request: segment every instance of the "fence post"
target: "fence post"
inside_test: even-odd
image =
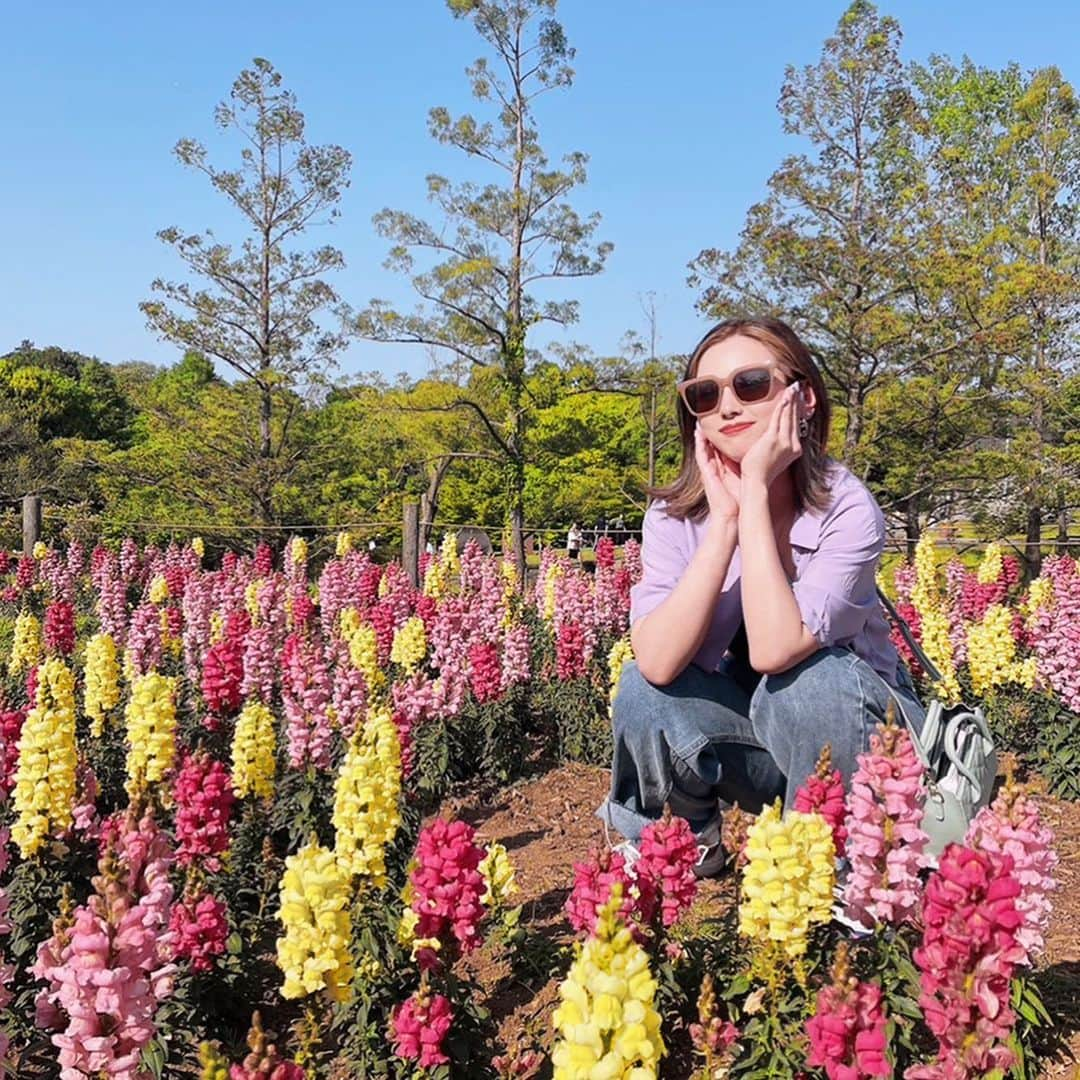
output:
[[[42,501],[39,495],[26,495],[22,501],[22,518],[23,556],[32,556],[34,545],[41,539],[42,519]]]
[[[403,505],[403,520],[402,563],[410,581],[414,587],[419,586],[419,504],[415,501],[406,498]]]

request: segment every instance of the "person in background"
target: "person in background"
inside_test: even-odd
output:
[[[579,557],[583,541],[583,534],[577,522],[573,522],[569,530],[567,536],[567,554],[570,559],[577,560]]]
[[[831,410],[823,379],[807,347],[785,323],[768,317],[721,321],[697,343],[677,390],[683,461],[676,481],[655,491],[643,523],[641,580],[631,588],[631,636],[634,658],[622,671],[613,705],[614,750],[610,794],[597,814],[628,839],[620,848],[632,862],[641,828],[661,815],[665,803],[689,822],[699,841],[698,876],[709,876],[723,868],[726,856],[719,841],[721,808],[735,801],[753,813],[782,795],[789,809],[826,743],[846,783],[892,699],[914,730],[920,731],[925,713],[892,643],[874,580],[885,541],[885,519],[872,494],[854,474],[827,454]]]

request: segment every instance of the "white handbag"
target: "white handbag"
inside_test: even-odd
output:
[[[997,770],[997,754],[987,721],[980,707],[972,708],[963,703],[947,706],[937,699],[930,701],[921,730],[916,730],[904,710],[903,700],[890,688],[893,698],[909,732],[916,752],[925,767],[926,801],[922,825],[929,838],[927,851],[936,858],[949,843],[963,843],[969,825],[979,809],[988,804],[992,796]],[[915,640],[909,628],[886,595],[878,588],[879,598],[931,681],[940,682],[943,677]]]

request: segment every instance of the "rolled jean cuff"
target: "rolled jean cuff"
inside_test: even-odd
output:
[[[648,817],[612,800],[609,796],[594,813],[607,826],[616,830],[625,838],[635,844],[639,842],[641,832],[647,825],[655,824],[658,819]],[[711,822],[695,835],[699,843],[712,847],[720,841],[720,821],[718,815],[716,820]]]

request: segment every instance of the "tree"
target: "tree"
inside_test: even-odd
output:
[[[1008,440],[1002,489],[1008,498],[998,527],[1023,529],[1028,575],[1039,574],[1043,513],[1050,508],[1061,514],[1078,487],[1072,452],[1065,444],[1071,418],[1060,406],[1067,374],[1075,367],[1076,328],[1080,287],[1080,107],[1072,88],[1054,67],[1023,75],[1015,64],[999,71],[978,68],[967,59],[959,66],[936,56],[927,68],[915,69],[932,129],[939,182],[937,202],[954,218],[954,232],[966,240],[965,261],[977,270],[976,287],[965,291],[963,313],[976,332],[971,339],[990,356],[987,383],[999,384],[1008,414],[1001,435]]]
[[[842,457],[852,464],[863,433],[866,398],[892,374],[905,371],[914,361],[922,324],[912,295],[926,211],[926,188],[916,144],[916,109],[899,60],[900,25],[892,18],[880,16],[868,0],[855,0],[841,18],[835,35],[826,41],[820,62],[799,72],[789,65],[778,104],[785,132],[809,142],[815,153],[788,156],[768,180],[769,197],[750,209],[735,252],[706,248],[691,263],[690,284],[702,288],[698,308],[714,318],[770,314],[786,320],[800,333],[817,359],[845,417]]]
[[[471,161],[496,174],[489,183],[455,182],[438,175],[428,176],[428,194],[446,219],[438,229],[415,215],[387,209],[375,216],[376,229],[394,242],[386,265],[409,275],[422,303],[414,314],[400,314],[376,299],[354,320],[360,335],[380,341],[421,343],[455,354],[471,367],[490,370],[502,384],[506,406],[503,420],[496,419],[464,388],[454,402],[439,408],[464,410],[477,416],[504,464],[507,511],[516,561],[522,572],[527,425],[526,377],[529,333],[541,322],[568,325],[578,318],[575,301],[541,300],[534,294],[545,282],[598,274],[612,245],[592,242],[600,217],[581,218],[565,199],[585,178],[586,155],[567,154],[562,169],[552,168],[540,143],[534,104],[541,94],[571,86],[573,51],[554,16],[555,0],[448,0],[452,15],[469,19],[494,56],[477,60],[467,71],[474,98],[492,111],[491,119],[479,120],[467,114],[454,119],[446,108],[432,108],[428,127],[435,140],[461,150]]]
[[[192,276],[204,286],[155,280],[152,290],[161,297],[140,304],[152,328],[165,338],[225,364],[251,382],[258,400],[257,423],[258,467],[251,472],[251,494],[260,521],[270,525],[278,519],[273,495],[291,458],[292,413],[305,382],[323,373],[346,343],[342,333],[321,327],[317,317],[338,307],[337,293],[321,276],[344,267],[342,253],[329,245],[305,252],[292,249],[310,226],[335,220],[342,189],[347,186],[351,157],[341,146],[309,146],[305,136],[305,119],[292,93],[281,88],[281,76],[267,60],[257,58],[234,82],[230,101],[219,104],[214,116],[219,129],[235,132],[243,142],[238,168],[225,169],[209,164],[205,147],[193,139],[180,139],[174,151],[180,163],[202,172],[242,216],[246,232],[238,250],[208,233],[186,235],[173,225],[157,235],[174,249]]]
[[[223,539],[251,545],[252,496],[265,476],[257,433],[261,397],[256,383],[246,380],[229,383],[216,375],[209,359],[191,351],[173,367],[160,371],[136,399],[141,413],[132,447],[98,455],[98,484],[106,499],[101,528],[110,536],[136,529],[149,539],[169,537],[171,523],[194,527]],[[281,406],[274,411],[271,430],[276,446],[290,446],[289,454],[278,457],[274,486],[268,493],[276,507],[294,523],[317,501],[311,497],[321,475],[322,449],[317,440],[317,413],[289,391],[277,390]],[[141,527],[144,522],[162,523],[156,531]],[[292,427],[287,440],[281,426],[287,423]]]

